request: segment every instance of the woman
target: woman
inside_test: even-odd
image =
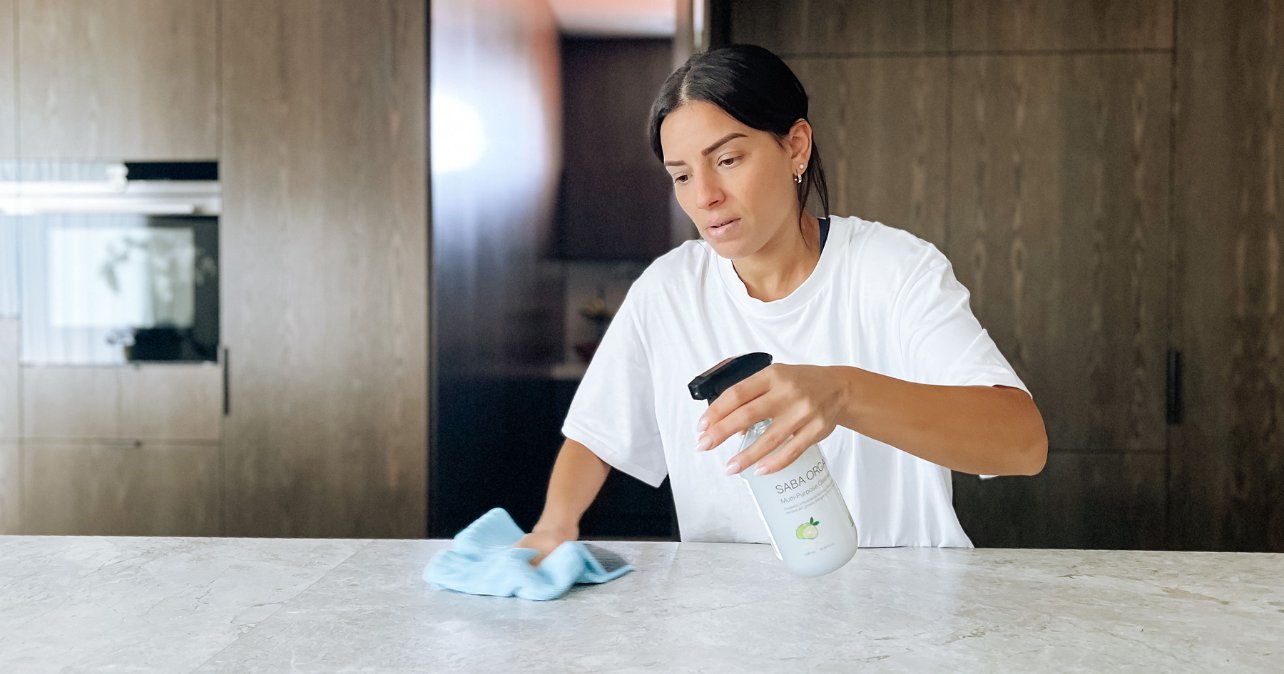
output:
[[[807,115],[807,94],[791,70],[777,56],[760,47],[736,45],[695,55],[666,80],[651,110],[650,133],[653,150],[672,177],[677,200],[702,235],[656,260],[631,287],[577,391],[563,429],[566,440],[554,466],[542,518],[517,545],[545,553],[578,536],[578,522],[613,467],[655,486],[670,477],[683,541],[768,542],[767,534],[738,472],[775,473],[819,441],[857,526],[860,546],[972,546],[953,512],[950,470],[986,475],[1037,474],[1046,462],[1047,440],[1043,420],[1028,391],[969,310],[968,291],[956,281],[949,262],[933,245],[901,230],[851,217],[818,218],[805,209],[812,192],[825,215],[829,213],[825,179]],[[754,351],[769,352],[776,363],[728,390],[709,408],[689,397],[686,382],[725,358]],[[775,420],[764,437],[739,454],[735,435],[766,417]]]

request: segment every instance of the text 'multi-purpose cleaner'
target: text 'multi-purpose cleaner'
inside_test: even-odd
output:
[[[756,476],[746,470],[740,473],[755,502],[760,516],[766,526],[777,557],[782,560],[789,571],[800,576],[819,576],[836,570],[849,561],[857,550],[857,531],[848,509],[818,445],[813,444],[787,467],[773,474]],[[772,358],[768,353],[755,352],[727,359],[693,379],[688,386],[692,397],[697,400],[707,400],[709,404],[728,389],[771,364]],[[766,431],[773,420],[765,419],[754,424],[746,431],[739,450],[744,451]]]

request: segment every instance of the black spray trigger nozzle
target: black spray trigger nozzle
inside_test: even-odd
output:
[[[772,355],[761,352],[754,352],[726,359],[694,378],[688,385],[691,396],[696,400],[706,400],[710,404],[727,389],[769,366],[772,361]]]

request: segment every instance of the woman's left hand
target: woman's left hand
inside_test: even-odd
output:
[[[839,368],[819,366],[774,364],[724,391],[703,414],[697,426],[699,452],[717,447],[728,438],[765,419],[773,419],[770,427],[757,441],[729,460],[727,474],[736,474],[757,464],[754,474],[769,474],[788,466],[809,447],[828,436],[835,429],[845,403],[846,387]]]

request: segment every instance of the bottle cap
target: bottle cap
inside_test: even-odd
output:
[[[761,352],[754,352],[726,359],[694,378],[688,385],[691,396],[696,400],[707,400],[710,404],[729,388],[769,366],[772,361],[772,355]]]

